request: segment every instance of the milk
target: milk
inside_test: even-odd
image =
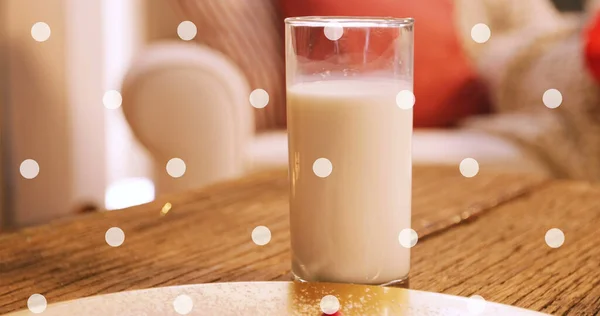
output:
[[[412,109],[404,110],[396,105],[396,94],[403,89],[412,90],[412,84],[408,82],[375,79],[371,80],[347,80],[301,83],[288,87],[287,95],[290,178],[290,224],[294,274],[301,280],[371,284],[383,284],[407,277],[409,271],[410,251],[399,244],[399,232],[405,228],[410,228],[411,214],[411,155]],[[313,163],[320,158],[327,158],[334,167],[330,175],[324,178],[318,177],[313,171]]]

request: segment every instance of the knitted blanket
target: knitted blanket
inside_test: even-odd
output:
[[[584,17],[567,18],[555,12],[541,0],[523,0],[535,13],[528,17],[530,23],[523,17],[511,25],[510,12],[487,12],[492,34],[490,40],[482,46],[468,48],[470,44],[466,44],[479,71],[491,89],[495,114],[484,117],[476,117],[463,122],[464,127],[482,130],[511,140],[527,151],[535,153],[557,177],[596,181],[600,180],[600,86],[593,78],[587,68],[583,54],[583,27],[586,23]],[[549,107],[544,104],[544,94],[551,89],[555,89],[554,104]],[[505,13],[505,25],[494,24],[494,14]],[[469,14],[462,11],[464,22],[471,20]],[[456,5],[463,5],[472,1],[459,0]],[[490,5],[499,1],[482,0]]]

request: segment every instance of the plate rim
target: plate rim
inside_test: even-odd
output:
[[[222,282],[200,283],[184,284],[138,289],[127,290],[109,293],[88,296],[67,300],[54,302],[47,305],[46,309],[50,308],[54,306],[64,305],[75,302],[79,302],[91,299],[103,297],[109,297],[122,295],[126,293],[139,293],[159,291],[165,289],[194,288],[210,287],[214,286],[236,284],[234,285],[270,284],[283,285],[288,284],[292,284],[297,281],[232,281],[230,282]],[[469,297],[421,290],[401,288],[387,287],[394,291],[399,291],[437,297],[441,296],[447,299],[458,301],[464,301],[469,299]],[[541,316],[551,316],[551,314],[544,313],[539,311],[527,309],[522,307],[486,300],[486,304],[491,304],[497,307],[514,309],[529,313]],[[2,316],[20,316],[27,312],[27,308],[2,314]],[[353,284],[363,287],[374,288],[381,287],[377,285]],[[347,283],[317,282],[310,282],[313,284],[349,284]]]

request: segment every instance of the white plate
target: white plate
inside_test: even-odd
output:
[[[342,284],[280,282],[241,282],[237,283],[220,283],[167,287],[117,293],[52,304],[40,315],[47,316],[130,316],[207,315],[230,316],[309,315],[322,316],[320,301],[326,295],[334,295],[339,300],[340,306],[339,315],[348,316],[390,315],[409,316],[414,315],[423,316],[486,315],[537,316],[545,314],[476,299],[405,289]],[[34,315],[28,310],[7,315],[15,316]],[[184,294],[192,300],[194,306],[189,305],[190,299],[178,297]]]

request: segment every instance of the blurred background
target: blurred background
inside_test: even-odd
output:
[[[568,34],[553,40],[559,52],[533,57],[540,62],[532,69],[517,74],[538,74],[538,68],[568,55],[574,60],[581,60],[580,34],[589,19],[582,0],[510,1],[510,6],[520,5],[535,26],[517,36],[491,12],[495,1],[434,1],[426,5],[404,2],[391,9],[388,0],[366,9],[356,1],[327,5],[336,1],[249,1],[85,0],[0,0],[0,64],[1,195],[0,226],[6,229],[32,225],[83,212],[117,210],[151,201],[158,195],[180,192],[268,168],[287,166],[285,123],[283,51],[283,17],[305,15],[391,15],[416,17],[415,80],[415,163],[457,164],[465,157],[475,157],[482,167],[520,172],[536,172],[571,178],[586,178],[561,164],[572,157],[547,158],[553,153],[536,154],[527,141],[538,143],[537,138],[516,138],[502,133],[502,129],[490,130],[490,116],[514,113],[505,102],[505,77],[490,77],[489,72],[501,73],[513,66],[505,63],[524,47],[534,48],[541,34]],[[535,98],[544,110],[542,93],[561,84],[538,87]],[[485,22],[492,35],[476,33],[475,24]],[[591,82],[589,77],[568,79],[582,87]],[[451,65],[453,69],[439,72],[441,65]],[[531,102],[522,92],[513,94]],[[535,63],[528,59],[521,70]],[[483,117],[483,124],[469,119]],[[569,101],[563,90],[560,100]],[[264,109],[256,105],[268,101]]]
[[[2,0],[0,4],[1,44],[0,101],[3,119],[0,123],[2,140],[2,223],[4,227],[35,224],[88,209],[118,208],[151,200],[154,196],[151,160],[145,149],[135,141],[120,109],[110,110],[103,105],[104,93],[109,90],[120,90],[121,82],[131,63],[133,56],[146,45],[164,39],[178,39],[177,26],[181,21],[167,1],[145,0],[51,0],[47,1],[25,0]],[[20,165],[26,159],[34,159],[39,165],[39,175],[33,180],[25,180],[20,173]],[[32,26],[38,22],[45,22],[52,32],[46,41],[38,42],[32,38]]]

